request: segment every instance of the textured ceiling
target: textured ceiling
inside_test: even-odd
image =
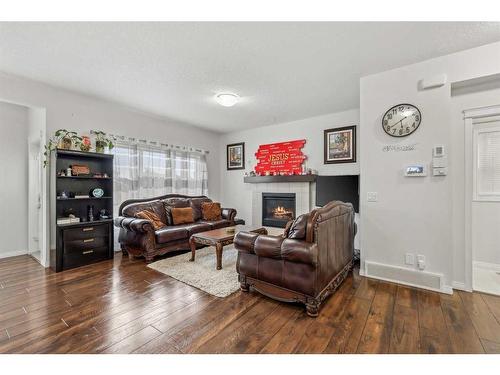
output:
[[[357,22],[333,23],[0,23],[0,70],[49,83],[61,87],[121,103],[138,109],[220,132],[249,128],[295,120],[352,108],[359,107],[359,77],[500,40],[500,23],[445,23],[441,22],[423,23],[410,22],[390,23]],[[243,98],[238,105],[230,108],[220,107],[212,98],[219,91],[233,91]]]

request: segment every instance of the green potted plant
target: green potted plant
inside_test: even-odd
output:
[[[64,129],[60,129],[55,132],[54,136],[50,138],[45,146],[45,150],[44,154],[45,158],[44,163],[44,168],[48,165],[50,157],[51,152],[59,148],[60,149],[70,150],[73,146],[77,147],[82,143],[82,138],[75,132]]]
[[[104,153],[105,148],[108,147],[109,150],[113,149],[114,145],[113,142],[115,137],[109,136],[104,132],[95,130],[91,132],[96,135],[96,140],[95,142],[96,146],[96,152],[100,153]]]

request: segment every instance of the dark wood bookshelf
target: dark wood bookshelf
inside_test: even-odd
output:
[[[56,272],[112,258],[114,254],[113,247],[113,221],[112,217],[113,209],[113,155],[69,150],[56,150],[51,161],[51,172],[54,186],[51,193],[54,200],[52,217],[54,222],[56,248],[51,250],[51,266]],[[63,176],[58,174],[74,165],[82,165],[89,166],[90,175]],[[57,224],[57,219],[67,217],[71,214],[80,219],[79,223]],[[96,188],[101,188],[104,192],[104,197],[92,197],[90,191]],[[76,195],[90,195],[84,197],[61,198],[62,191],[71,196]],[[99,219],[101,210],[105,210],[109,218]],[[87,216],[91,205],[93,209],[93,220]],[[107,174],[108,177],[95,177],[94,174]]]

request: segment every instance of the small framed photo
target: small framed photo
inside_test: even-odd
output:
[[[245,142],[231,144],[227,145],[227,170],[236,170],[245,169]]]
[[[356,127],[353,126],[337,128],[324,130],[324,164],[347,163],[352,163],[356,162]]]

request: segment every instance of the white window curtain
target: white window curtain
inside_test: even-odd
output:
[[[179,150],[167,147],[154,145],[147,143],[126,142],[118,141],[112,151],[114,155],[114,213],[117,217],[118,206],[125,200],[135,198],[145,198],[174,193],[189,195],[208,195],[208,178],[205,153],[186,150]]]

